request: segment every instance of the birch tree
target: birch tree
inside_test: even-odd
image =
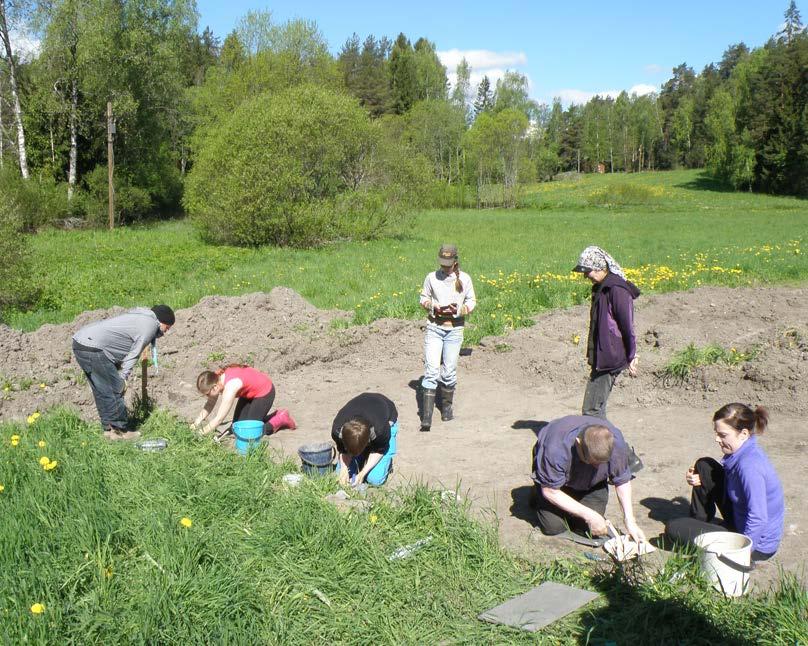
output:
[[[23,127],[23,113],[19,94],[17,69],[9,33],[9,24],[13,15],[12,10],[16,8],[19,11],[25,7],[19,6],[15,7],[6,0],[0,0],[0,38],[4,51],[4,58],[8,72],[9,82],[12,101],[13,116],[17,133],[17,142],[18,156],[21,175],[25,179],[29,178],[24,128]]]

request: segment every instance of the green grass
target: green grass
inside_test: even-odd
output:
[[[359,324],[383,317],[411,318],[422,316],[417,297],[425,275],[436,266],[435,255],[442,241],[455,241],[460,247],[462,267],[473,277],[480,302],[479,311],[470,318],[465,340],[472,344],[483,336],[530,324],[529,317],[542,310],[585,302],[589,294],[588,282],[569,271],[584,246],[597,243],[612,253],[644,291],[670,291],[710,284],[731,286],[808,280],[808,251],[803,251],[808,225],[808,203],[797,199],[717,191],[697,171],[591,176],[577,182],[545,183],[529,189],[524,199],[526,207],[518,210],[430,211],[419,214],[408,238],[336,244],[318,250],[246,249],[208,246],[199,241],[189,223],[180,221],[108,231],[45,231],[32,238],[35,267],[34,278],[46,286],[41,307],[31,312],[9,312],[8,324],[28,331],[43,324],[68,321],[87,309],[165,302],[177,308],[188,307],[210,294],[236,295],[288,285],[319,307],[351,310]],[[626,192],[632,184],[636,192],[655,196],[646,204],[592,206],[590,197],[600,191]]]
[[[735,366],[753,359],[757,356],[759,348],[752,348],[742,351],[733,348],[727,349],[715,344],[709,344],[701,349],[692,343],[685,348],[675,353],[664,368],[663,372],[667,376],[683,380],[688,377],[694,368],[722,363],[728,366]]]
[[[549,627],[539,637],[547,643],[805,643],[806,597],[796,580],[784,575],[777,589],[758,597],[727,601],[700,582],[691,558],[676,557],[658,574],[571,559],[530,565],[498,547],[495,528],[471,520],[464,506],[441,501],[440,493],[421,486],[378,493],[369,511],[342,515],[322,498],[337,488],[334,478],[306,481],[297,489],[284,488],[280,477],[293,466],[256,456],[245,459],[192,436],[187,426],[158,411],[145,423],[145,435],[169,437],[169,450],[144,454],[131,445],[105,443],[96,427],[84,423],[66,410],[57,410],[22,425],[0,424],[0,643],[175,644],[201,643],[338,644],[536,643],[536,636],[479,622],[476,614],[547,579],[599,591],[601,600]],[[386,559],[397,547],[431,535],[432,542],[408,559],[392,562]],[[58,465],[48,472],[38,462],[43,455]],[[32,614],[33,604],[43,604],[44,613]]]

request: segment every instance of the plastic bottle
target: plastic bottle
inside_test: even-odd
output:
[[[419,540],[414,543],[397,548],[393,553],[388,556],[388,561],[393,561],[407,558],[432,541],[432,536],[428,536]]]
[[[144,451],[155,452],[164,450],[168,445],[168,441],[163,438],[157,438],[153,439],[150,439],[136,444],[137,448]]]

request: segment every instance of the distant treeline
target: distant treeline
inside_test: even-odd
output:
[[[115,123],[116,213],[120,221],[131,221],[153,213],[168,215],[182,211],[186,179],[201,152],[247,101],[311,96],[287,91],[301,85],[354,98],[371,122],[366,139],[356,144],[362,160],[343,160],[328,172],[328,185],[306,186],[307,195],[336,197],[345,188],[360,190],[372,175],[374,191],[387,186],[381,177],[395,158],[413,162],[411,181],[423,177],[427,184],[418,200],[436,206],[517,205],[520,186],[568,171],[630,172],[681,167],[705,167],[718,179],[738,189],[808,196],[808,38],[793,0],[787,10],[783,30],[754,51],[742,43],[728,47],[722,59],[697,73],[685,64],[679,65],[657,95],[596,97],[582,105],[540,104],[530,99],[526,77],[511,70],[493,84],[485,77],[476,89],[470,86],[471,69],[464,59],[456,69],[457,83],[451,89],[433,43],[421,37],[413,43],[402,33],[395,39],[352,36],[334,57],[314,22],[303,20],[275,23],[267,12],[249,12],[223,42],[207,28],[199,34],[194,0],[0,0],[0,194],[13,197],[29,231],[52,219],[74,217],[101,223],[106,216],[107,174],[107,102],[111,100]],[[23,56],[12,34],[29,33],[39,38],[38,52]],[[208,195],[198,192],[192,202],[204,212]],[[331,109],[321,128],[337,119]],[[419,176],[418,162],[429,172]],[[367,161],[383,157],[381,166]],[[294,140],[305,142],[305,131]],[[319,136],[314,126],[307,136]]]

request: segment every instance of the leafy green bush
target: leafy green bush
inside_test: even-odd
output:
[[[38,293],[36,285],[30,280],[30,268],[28,246],[26,236],[22,233],[23,223],[18,205],[11,196],[5,195],[0,200],[0,257],[2,261],[0,265],[0,321],[4,311],[13,307],[23,307],[31,304],[35,299]]]
[[[0,172],[0,202],[4,202],[9,205],[14,204],[15,214],[19,219],[18,223],[24,231],[32,231],[56,220],[68,217],[72,214],[71,206],[67,199],[67,190],[66,185],[55,182],[52,178],[39,176],[24,180],[13,168],[7,168]]]
[[[185,207],[204,239],[212,242],[250,246],[269,243],[277,245],[310,246],[341,238],[366,239],[386,234],[402,224],[411,204],[415,201],[423,175],[418,159],[405,159],[383,141],[380,132],[353,98],[328,90],[306,85],[275,94],[267,93],[245,102],[205,141],[186,182]]]
[[[659,201],[664,196],[664,188],[657,186],[651,186],[634,183],[615,183],[596,190],[590,193],[587,198],[589,205],[604,206],[643,205]]]
[[[133,221],[143,218],[153,210],[153,202],[150,194],[146,189],[133,185],[127,177],[119,174],[114,177],[115,195],[115,200],[114,204],[116,221],[120,223]],[[87,189],[87,196],[83,197],[86,216],[89,221],[97,225],[102,225],[108,223],[108,171],[106,166],[99,165],[86,175],[84,179]]]

